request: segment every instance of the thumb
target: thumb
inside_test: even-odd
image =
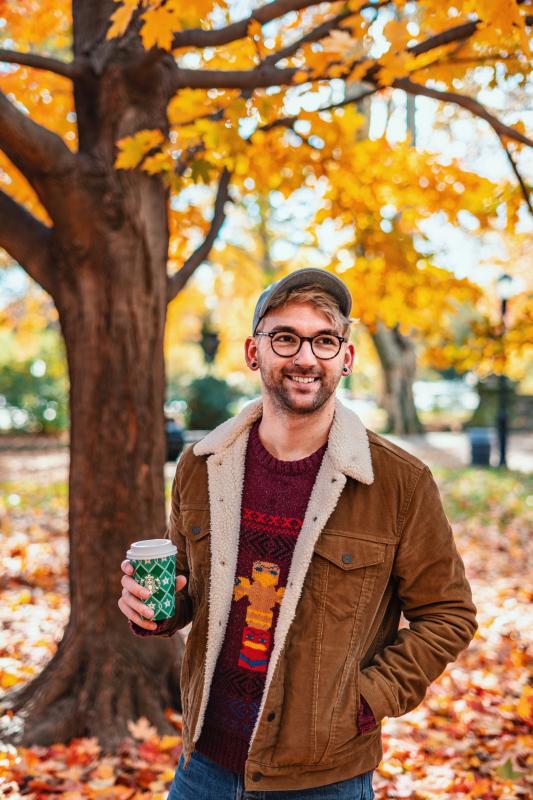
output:
[[[187,577],[183,575],[179,575],[176,579],[176,590],[179,591],[184,588],[184,587],[187,583]]]

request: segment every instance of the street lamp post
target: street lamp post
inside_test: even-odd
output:
[[[506,468],[507,464],[506,456],[507,452],[508,429],[507,378],[505,372],[506,363],[505,360],[505,343],[506,321],[507,304],[509,299],[513,293],[513,279],[509,274],[503,273],[496,282],[497,292],[501,302],[501,339],[503,355],[503,368],[499,378],[499,399],[497,419],[497,427],[499,446],[499,466]]]

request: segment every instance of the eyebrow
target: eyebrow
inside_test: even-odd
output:
[[[294,327],[287,325],[276,325],[267,333],[288,332],[301,336],[301,335]],[[312,336],[325,335],[333,335],[339,337],[340,335],[338,332],[330,328],[322,329],[313,334]]]

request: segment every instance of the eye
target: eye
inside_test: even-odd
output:
[[[297,337],[293,334],[289,332],[279,332],[274,337],[274,341],[277,343],[281,343],[288,344],[297,342]]]
[[[338,339],[332,336],[328,335],[322,335],[315,338],[316,345],[327,347],[338,347]]]

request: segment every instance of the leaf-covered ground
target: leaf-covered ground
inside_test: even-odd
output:
[[[385,755],[373,778],[376,798],[518,798],[533,797],[532,762],[533,686],[530,678],[533,623],[530,575],[533,510],[533,481],[523,474],[468,468],[459,470],[434,469],[474,593],[480,627],[469,649],[432,685],[423,704],[401,719],[387,719],[383,727]],[[0,563],[0,620],[3,633],[0,648],[0,692],[27,681],[40,671],[55,651],[68,617],[66,510],[66,488],[64,483],[46,485],[0,484]],[[0,744],[0,797],[74,800],[82,797],[126,800],[166,798],[181,748],[181,717],[168,709],[167,714],[176,727],[176,736],[159,737],[143,718],[130,723],[130,734],[114,757],[102,757],[96,739],[80,739],[50,747],[16,748]]]

